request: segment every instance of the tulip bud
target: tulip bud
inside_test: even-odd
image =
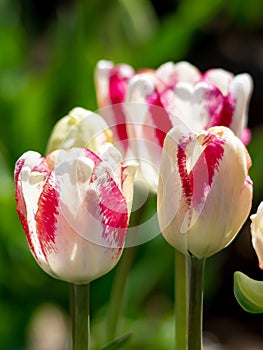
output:
[[[15,176],[17,211],[26,234],[30,249],[35,259],[44,271],[54,277],[68,282],[80,284],[87,283],[106,273],[115,266],[121,256],[128,226],[133,190],[133,179],[135,174],[136,164],[124,164],[118,150],[108,143],[99,148],[98,155],[87,149],[75,148],[68,150],[57,150],[48,154],[47,157],[42,157],[39,153],[30,151],[25,153],[16,163]]]
[[[254,248],[258,258],[259,262],[259,266],[262,270],[263,268],[263,202],[261,202],[257,210],[256,214],[251,215],[251,222],[252,220],[251,226],[252,244]]]
[[[252,183],[248,175],[248,170],[251,164],[248,153],[243,143],[233,133],[230,129],[223,127],[214,127],[205,131],[185,133],[178,127],[171,130],[165,138],[161,162],[158,192],[158,217],[161,230],[165,239],[174,247],[183,253],[200,258],[211,256],[225,247],[232,241],[245,221],[251,209],[252,195]]]
[[[53,129],[48,142],[47,153],[60,149],[69,149],[75,147],[88,148],[97,154],[100,145],[106,142],[111,142],[112,138],[112,133],[107,124],[101,116],[95,113],[77,106],[68,115],[59,120]]]

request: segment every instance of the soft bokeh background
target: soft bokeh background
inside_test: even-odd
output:
[[[259,0],[180,0],[121,0],[117,1],[99,0],[36,1],[32,0],[0,0],[0,268],[0,350],[42,350],[46,349],[65,350],[65,345],[59,345],[67,333],[68,321],[68,285],[46,275],[36,264],[29,252],[23,231],[15,211],[13,173],[15,161],[25,151],[31,149],[44,153],[48,136],[54,123],[75,106],[97,110],[93,79],[94,68],[98,60],[104,58],[118,62],[127,62],[136,68],[147,67],[156,68],[166,61],[188,60],[203,71],[213,67],[221,67],[236,73],[249,72],[254,79],[254,90],[250,106],[249,126],[252,130],[252,140],[249,147],[253,163],[251,174],[255,190],[252,212],[263,197],[263,42],[263,2]],[[124,317],[119,335],[132,330],[133,336],[125,349],[171,349],[173,345],[173,250],[160,236],[152,241],[139,247],[129,279],[123,311]],[[255,350],[263,348],[263,316],[247,314],[238,306],[233,294],[233,272],[239,269],[253,278],[263,280],[263,274],[259,269],[255,254],[251,246],[248,220],[238,238],[226,250],[207,260],[204,311],[204,328],[207,341],[214,343],[209,349],[241,349]],[[115,270],[93,283],[91,291],[93,337],[103,344],[104,322],[114,274]]]

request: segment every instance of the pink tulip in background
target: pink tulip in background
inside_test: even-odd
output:
[[[85,148],[73,148],[67,151],[59,150],[52,152],[45,157],[36,152],[30,151],[22,155],[16,164],[15,175],[17,210],[22,224],[25,231],[30,249],[34,257],[43,270],[52,276],[66,281],[78,284],[88,283],[106,273],[115,266],[121,255],[128,226],[133,192],[133,179],[137,164],[124,164],[119,151],[107,142],[99,148],[98,155]]]
[[[248,216],[251,208],[252,198],[252,183],[248,175],[248,170],[251,164],[250,158],[244,145],[233,133],[228,127],[213,127],[205,131],[186,133],[182,132],[182,128],[174,127],[165,138],[160,170],[160,178],[157,198],[158,202],[158,217],[161,230],[165,239],[174,247],[183,253],[199,258],[209,257],[227,246],[235,237]]]
[[[228,127],[247,145],[251,134],[247,128],[247,112],[252,89],[252,78],[247,74],[240,74],[235,76],[231,73],[222,69],[211,69],[203,73],[188,62],[179,62],[175,64],[171,62],[167,62],[155,70],[147,69],[135,72],[133,68],[126,64],[115,65],[109,61],[99,61],[96,68],[95,74],[96,90],[100,112],[109,124],[117,130],[114,134],[114,142],[119,143],[128,156],[136,158],[140,163],[140,168],[152,191],[157,191],[159,167],[163,142],[167,132],[173,127],[183,123],[188,129],[196,131],[209,129],[211,127],[220,125]]]

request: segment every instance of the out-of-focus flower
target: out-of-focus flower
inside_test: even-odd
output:
[[[228,127],[213,127],[205,131],[186,133],[179,128],[174,127],[165,138],[161,163],[158,193],[158,217],[161,230],[166,240],[174,247],[183,253],[192,255],[198,258],[207,257],[216,253],[228,245],[234,238],[250,213],[252,198],[252,183],[248,175],[248,170],[251,164],[250,158],[244,144],[233,133]]]
[[[103,143],[112,141],[112,133],[104,119],[100,115],[80,107],[77,107],[70,111],[68,115],[60,119],[54,127],[50,136],[47,147],[47,153],[60,149],[69,149],[74,147],[87,148],[97,153],[99,148]]]
[[[247,141],[247,110],[252,88],[252,78],[247,74],[240,74],[236,76],[229,72],[222,69],[210,69],[203,74],[195,67],[187,62],[180,62],[175,64],[168,62],[159,67],[155,72],[143,72],[135,76],[131,81],[127,90],[126,99],[127,102],[134,102],[147,103],[149,107],[145,114],[145,124],[149,124],[165,132],[170,128],[178,123],[178,118],[192,130],[206,130],[211,127],[216,126],[225,126],[230,128],[241,140],[245,130],[245,138]],[[155,115],[151,110],[151,105],[162,107],[166,112],[165,116],[158,116],[158,111]],[[164,140],[159,138],[160,143]]]
[[[251,215],[251,222],[252,220],[251,226],[252,244],[254,248],[258,258],[259,262],[259,266],[262,270],[263,268],[263,202],[261,202],[257,210],[256,214]]]
[[[124,109],[122,104],[125,100],[128,83],[135,73],[134,69],[130,65],[124,64],[120,64],[116,66],[110,61],[102,60],[97,63],[95,74],[95,82],[98,104],[101,114],[112,128],[113,132],[114,142],[120,142],[119,146],[126,152],[128,147],[128,137],[126,125],[126,118]]]
[[[103,110],[102,114],[110,125],[114,125],[117,130],[114,134],[122,143],[126,152],[139,160],[141,170],[153,190],[157,190],[157,177],[164,138],[171,128],[183,122],[192,131],[206,130],[214,126],[227,126],[246,144],[249,140],[251,134],[247,128],[247,115],[248,105],[253,85],[251,77],[247,74],[240,74],[235,76],[231,73],[222,69],[211,69],[203,73],[188,62],[179,62],[175,64],[171,62],[167,62],[155,70],[146,69],[137,72],[130,66],[123,64],[115,66],[111,61],[99,61],[96,68],[95,75],[96,87],[99,107]]]
[[[123,164],[120,152],[109,143],[105,143],[99,150],[98,155],[85,148],[73,148],[67,151],[59,150],[50,153],[44,158],[38,152],[29,151],[20,157],[16,164],[15,175],[17,211],[26,234],[30,249],[34,257],[43,270],[52,276],[69,282],[81,284],[89,282],[106,273],[115,266],[119,259],[123,249],[129,218],[133,193],[133,180],[137,164]]]

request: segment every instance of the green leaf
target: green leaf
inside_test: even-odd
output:
[[[102,350],[112,350],[121,349],[124,344],[129,340],[132,334],[130,333],[126,333],[126,334],[115,340],[111,343],[102,348]]]
[[[234,273],[234,293],[237,300],[243,309],[251,313],[263,313],[263,281],[258,281],[250,278],[241,272],[238,271]]]

